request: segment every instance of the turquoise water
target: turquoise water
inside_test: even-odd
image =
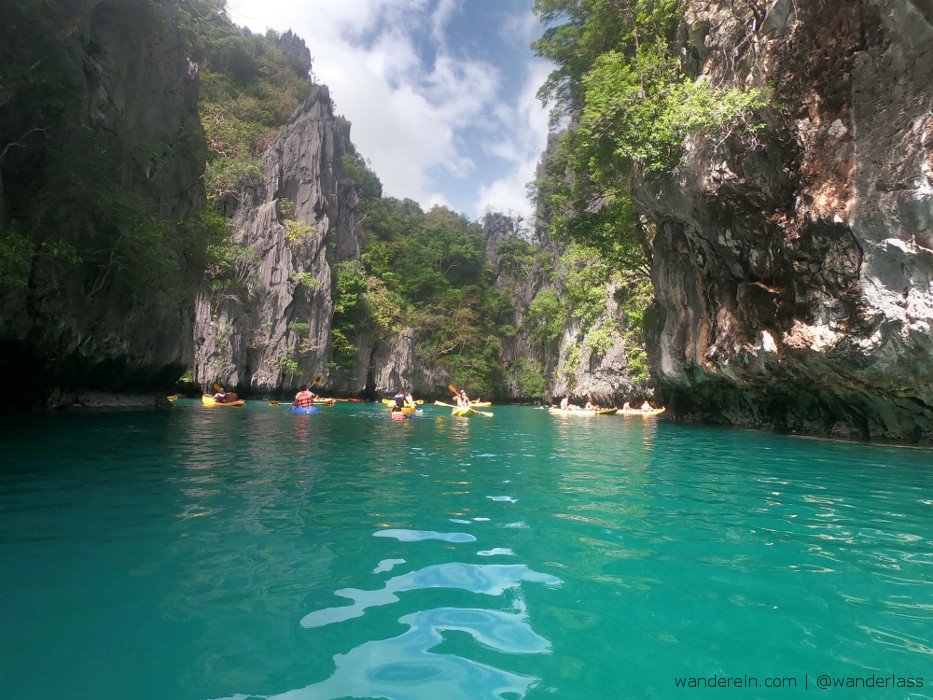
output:
[[[830,697],[933,697],[933,452],[694,427],[624,417],[556,417],[525,407],[494,407],[495,418],[458,419],[432,406],[422,418],[392,423],[380,406],[343,404],[306,417],[257,403],[242,409],[208,409],[182,400],[169,412],[7,418],[0,431],[0,698],[427,698],[782,697],[824,693]],[[889,688],[824,690],[814,688],[821,673],[834,678],[884,676]],[[759,689],[677,689],[676,677],[744,678]],[[921,688],[891,688],[898,678],[924,678]],[[764,689],[767,678],[780,678],[785,690]]]

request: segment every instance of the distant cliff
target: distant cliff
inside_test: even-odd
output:
[[[520,236],[513,221],[501,215],[488,215],[485,220],[486,261],[492,268],[494,283],[508,298],[514,313],[504,327],[501,362],[505,370],[503,396],[508,399],[559,401],[565,394],[581,404],[588,399],[607,406],[652,395],[645,357],[644,336],[634,330],[626,305],[644,284],[624,278],[594,251],[553,239],[549,233],[551,212],[547,203],[540,200],[533,222],[533,232],[528,242]],[[539,163],[537,176],[543,179],[548,163],[554,156],[559,134],[553,133]],[[642,308],[650,299],[646,296],[641,304]]]
[[[81,3],[50,3],[26,0],[5,4],[0,35],[0,377],[9,405],[66,404],[79,400],[86,390],[143,392],[168,385],[182,373],[191,337],[190,298],[204,262],[207,236],[198,214],[203,203],[204,140],[197,112],[197,75],[174,21],[174,2],[99,0]]]
[[[226,206],[241,253],[232,274],[218,285],[206,282],[196,301],[193,368],[195,381],[206,388],[217,380],[242,392],[290,390],[328,368],[333,356],[331,339],[332,303],[332,265],[338,261],[359,257],[359,232],[354,211],[358,198],[353,182],[342,172],[341,157],[350,152],[349,125],[335,116],[327,88],[317,86],[262,158],[261,175]]]
[[[669,179],[643,181],[638,194],[641,205],[658,222],[653,271],[659,321],[653,347],[658,388],[677,416],[840,436],[915,441],[933,439],[933,88],[933,16],[927,4],[897,0],[816,1],[807,3],[776,0],[765,9],[752,3],[691,2],[684,51],[699,72],[718,84],[754,85],[774,93],[765,128],[756,135],[692,141],[682,163]]]

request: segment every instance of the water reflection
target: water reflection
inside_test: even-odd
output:
[[[431,649],[443,643],[443,632],[456,631],[468,634],[478,643],[489,649],[506,654],[539,654],[550,652],[550,643],[531,629],[524,614],[471,608],[449,608],[445,607],[416,612],[402,617],[399,621],[410,629],[394,638],[366,642],[346,653],[334,655],[335,672],[324,681],[269,697],[278,700],[296,700],[353,697],[390,697],[396,700],[474,699],[525,695],[537,678],[510,672],[453,654],[431,653]]]
[[[524,565],[482,565],[453,562],[430,566],[389,579],[383,588],[370,591],[350,588],[338,590],[335,595],[353,600],[353,605],[322,609],[309,613],[303,617],[300,624],[305,628],[317,627],[347,620],[362,616],[368,608],[398,602],[397,593],[419,589],[440,588],[457,589],[490,596],[502,595],[506,590],[518,588],[523,581],[555,586],[561,583],[557,577],[533,571]]]

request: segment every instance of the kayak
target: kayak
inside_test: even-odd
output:
[[[477,412],[471,408],[453,408],[452,411],[453,416],[467,417],[477,415]]]
[[[492,406],[492,403],[489,401],[480,401],[478,402],[471,402],[471,407],[487,408]]]
[[[380,400],[384,404],[390,406],[396,403],[394,399],[384,398]],[[425,402],[422,400],[416,400],[415,403],[419,405],[423,404]],[[352,401],[355,399],[348,399]],[[362,399],[358,400],[362,402]]]
[[[396,411],[392,411],[392,406],[388,406],[388,410],[393,413],[400,413],[407,416],[414,415],[423,415],[423,410],[418,408],[415,406],[409,406],[407,405],[402,408],[400,412]]]
[[[617,414],[628,416],[636,416],[649,417],[658,415],[664,412],[667,409],[663,407],[658,409],[653,409],[650,411],[644,411],[637,409],[619,410]]]
[[[612,408],[592,410],[578,409],[571,409],[549,408],[549,413],[556,415],[579,415],[583,416],[604,415],[612,415],[616,414],[618,409]]]
[[[212,395],[202,395],[202,404],[207,407],[225,407],[242,406],[246,404],[245,400],[240,399],[236,401],[223,403],[215,401]]]
[[[296,406],[292,405],[289,409],[291,413],[298,414],[315,414],[318,410],[315,406],[303,407]]]
[[[317,398],[313,400],[315,405],[332,406],[336,404],[337,400],[333,398]]]
[[[180,397],[177,395],[171,395],[166,397],[167,401],[171,404],[172,404]]]

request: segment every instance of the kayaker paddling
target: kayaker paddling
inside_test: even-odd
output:
[[[293,406],[303,408],[307,408],[313,406],[315,399],[318,398],[317,395],[310,391],[307,385],[302,384],[297,392],[293,402]]]

